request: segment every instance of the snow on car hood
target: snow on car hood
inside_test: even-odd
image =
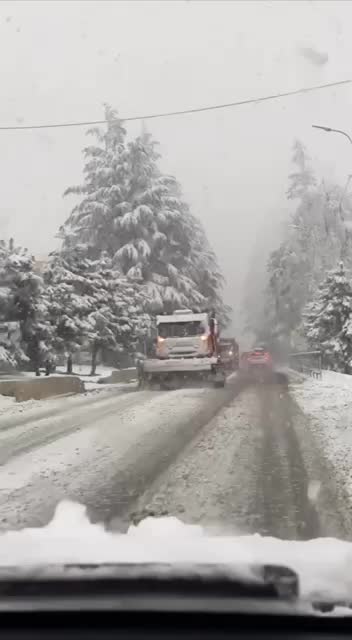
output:
[[[130,526],[127,533],[108,532],[102,524],[92,524],[87,517],[85,506],[65,501],[58,505],[53,519],[47,526],[2,533],[0,548],[0,567],[36,567],[45,565],[119,563],[210,563],[237,566],[242,569],[254,564],[280,564],[291,568],[299,574],[301,596],[308,600],[325,597],[329,600],[352,600],[352,544],[332,538],[322,538],[309,541],[286,541],[259,535],[211,535],[201,526],[184,524],[175,517],[147,518],[135,526]]]

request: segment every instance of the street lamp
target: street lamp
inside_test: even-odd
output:
[[[346,137],[352,145],[352,140],[351,136],[347,133],[341,130],[336,129],[328,127],[317,125],[312,125],[312,127],[318,129],[322,130],[326,132],[333,132],[338,133]]]
[[[312,125],[312,127],[318,129],[322,130],[326,132],[333,132],[338,133],[346,137],[352,145],[352,139],[350,135],[344,131],[324,126],[316,125]],[[346,194],[347,190],[347,189],[352,178],[352,175],[349,175],[347,179],[345,187],[340,200],[339,206],[340,216],[342,213],[342,202]]]
[[[312,125],[313,128],[319,129],[329,133],[331,132],[340,134],[346,137],[352,145],[352,139],[350,135],[344,131],[324,126],[316,125]],[[342,220],[344,221],[344,217],[342,208],[342,204],[347,192],[348,187],[352,178],[352,175],[348,175],[346,183],[343,192],[340,199],[339,206],[339,213]],[[344,255],[346,251],[346,243],[347,235],[345,231],[345,240],[344,244],[341,248],[341,258],[343,259]]]

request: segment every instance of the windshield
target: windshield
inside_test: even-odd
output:
[[[158,335],[164,338],[175,337],[193,337],[198,336],[204,334],[204,328],[203,323],[199,321],[181,322],[160,323],[158,326]]]
[[[66,500],[85,505],[90,521],[122,533],[137,524],[148,529],[151,517],[177,537],[175,520],[203,531],[264,545],[282,540],[280,563],[295,541],[319,546],[319,539],[352,541],[352,109],[352,3],[335,1],[184,1],[4,1],[0,3],[1,67],[0,140],[1,195],[0,214],[0,531],[47,526],[61,504],[60,536],[81,529],[71,522]],[[294,556],[298,571],[310,561],[309,552]],[[330,554],[322,554],[316,564],[334,563],[335,545]],[[231,552],[219,542],[221,560],[231,562]],[[42,546],[25,545],[24,550],[37,556]]]

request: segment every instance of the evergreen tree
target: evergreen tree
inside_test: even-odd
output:
[[[324,358],[324,364],[337,371],[345,373],[351,373],[352,367],[352,286],[350,280],[347,276],[343,263],[340,263],[339,268],[331,272],[320,286],[317,294],[313,301],[307,306],[305,314],[304,331],[309,344],[314,348],[322,349]]]
[[[44,276],[46,287],[47,305],[49,318],[53,331],[54,339],[53,343],[56,353],[63,354],[67,357],[67,372],[70,372],[72,355],[84,346],[88,328],[85,320],[92,308],[93,299],[89,295],[91,291],[86,282],[87,275],[90,269],[90,264],[81,248],[77,246],[73,255],[66,251],[53,255]]]
[[[77,245],[74,251],[67,250],[55,255],[45,277],[47,285],[48,305],[50,320],[55,332],[55,348],[68,356],[85,346],[89,346],[92,356],[92,374],[94,374],[99,351],[106,349],[116,352],[133,350],[139,338],[147,332],[149,325],[149,317],[144,311],[145,302],[139,284],[118,272],[107,254],[103,254],[97,259],[92,258],[86,245]]]
[[[3,334],[1,341],[3,359],[15,366],[27,363],[39,374],[39,367],[49,355],[51,350],[51,334],[46,313],[46,304],[42,279],[33,272],[33,261],[28,252],[20,247],[15,247],[13,240],[8,243],[0,242],[0,315],[4,327],[8,329]]]
[[[231,307],[225,304],[223,300],[223,289],[225,281],[218,264],[216,256],[210,245],[200,221],[189,213],[190,223],[189,235],[191,242],[191,250],[186,266],[186,271],[197,285],[197,289],[205,299],[206,308],[216,310],[218,320],[221,328],[225,328],[229,324],[231,311]]]
[[[128,195],[130,206],[129,210],[118,219],[118,240],[121,245],[115,255],[123,272],[133,277],[141,278],[144,284],[151,311],[171,311],[176,307],[190,306],[194,308],[201,308],[206,302],[200,293],[185,267],[191,252],[190,236],[187,230],[191,219],[187,207],[182,199],[179,185],[172,176],[162,175],[157,165],[159,155],[156,150],[156,144],[145,130],[142,135],[128,145],[130,160],[130,190]]]
[[[125,132],[115,112],[106,106],[107,132],[96,129],[89,131],[97,138],[97,145],[85,148],[85,180],[82,186],[68,189],[66,193],[77,194],[81,199],[61,230],[64,250],[71,249],[82,241],[90,246],[95,258],[106,252],[123,274],[142,283],[150,312],[172,311],[176,308],[188,307],[198,310],[206,308],[209,300],[216,303],[225,319],[227,311],[223,304],[221,295],[222,279],[218,266],[199,224],[191,214],[182,197],[180,186],[172,176],[163,175],[158,166],[159,155],[156,149],[156,143],[146,131],[127,144],[125,138]],[[200,251],[199,238],[204,239],[204,255]]]
[[[316,181],[309,162],[304,145],[298,140],[296,140],[293,147],[293,156],[292,160],[294,165],[296,166],[296,170],[289,175],[289,187],[287,192],[287,196],[289,199],[304,198],[307,194],[310,188],[315,187]]]
[[[1,325],[0,342],[0,370],[4,368],[14,368],[17,364],[18,357],[24,360],[26,356],[22,350],[20,344],[20,335],[17,335],[16,345],[11,339],[10,332],[9,311],[12,303],[12,287],[14,274],[10,268],[9,261],[13,248],[13,240],[10,244],[0,241],[0,321]]]
[[[107,250],[111,256],[116,252],[116,219],[125,212],[128,207],[127,199],[129,170],[128,153],[125,143],[126,132],[115,111],[106,105],[105,109],[106,131],[97,128],[89,129],[88,134],[92,136],[97,140],[97,144],[86,147],[83,152],[85,160],[83,185],[72,187],[66,190],[65,195],[73,194],[81,198],[79,203],[73,209],[67,221],[60,230],[64,248],[68,249],[82,243],[89,245],[94,255],[98,257],[103,250]]]
[[[271,303],[273,315],[275,319],[273,328],[277,335],[287,339],[288,343],[291,343],[292,334],[297,326],[300,322],[302,307],[305,303],[307,264],[305,258],[294,250],[289,244],[283,243],[279,248],[271,254],[268,267],[269,271],[269,275],[268,296]]]

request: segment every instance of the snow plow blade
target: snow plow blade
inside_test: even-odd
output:
[[[159,383],[161,387],[170,388],[188,381],[200,380],[213,382],[217,386],[224,386],[226,378],[223,368],[220,366],[216,357],[206,357],[204,358],[183,358],[167,359],[163,360],[159,359],[148,359],[139,363],[138,372],[139,386],[142,387],[149,384]]]
[[[217,358],[193,358],[191,359],[168,359],[164,360],[158,359],[152,359],[144,361],[142,367],[145,373],[158,373],[162,374],[164,373],[187,372],[202,372],[211,371],[213,367],[217,364]]]

